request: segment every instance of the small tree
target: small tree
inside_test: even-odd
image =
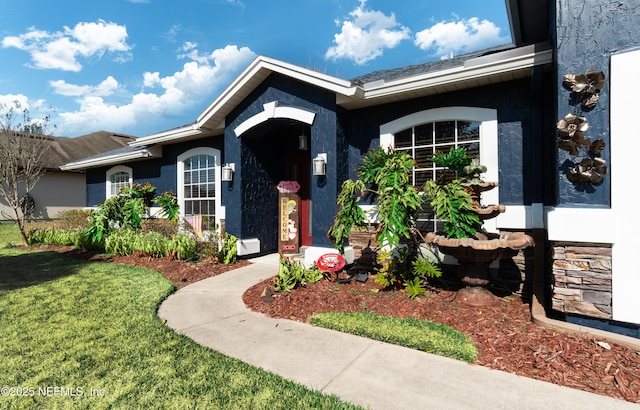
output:
[[[27,234],[25,226],[25,222],[28,211],[29,194],[46,171],[46,157],[51,142],[46,135],[50,120],[49,115],[39,120],[32,120],[28,109],[22,107],[17,100],[11,105],[0,103],[0,195],[7,203],[13,212],[13,219],[17,222],[24,241],[27,244]]]
[[[403,286],[409,297],[414,298],[425,291],[424,284],[426,278],[441,276],[439,268],[428,260],[420,247],[421,236],[416,226],[417,217],[422,209],[424,200],[419,190],[411,184],[411,174],[415,160],[406,152],[380,149],[368,151],[357,169],[360,179],[356,181],[347,180],[342,186],[337,203],[340,208],[328,233],[328,237],[336,248],[342,253],[350,231],[354,228],[360,229],[366,225],[364,212],[357,205],[366,189],[377,197],[376,209],[378,216],[378,224],[376,232],[377,241],[390,249],[378,254],[378,262],[383,266],[374,281],[386,287]]]

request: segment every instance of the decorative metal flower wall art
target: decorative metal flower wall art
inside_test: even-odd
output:
[[[598,70],[588,70],[586,74],[568,74],[564,76],[563,86],[571,92],[574,100],[574,113],[566,115],[564,119],[560,120],[557,124],[559,139],[558,148],[567,152],[577,159],[565,172],[568,179],[575,184],[597,184],[603,181],[603,175],[607,173],[606,161],[599,156],[606,147],[604,139],[599,139],[593,142],[584,136],[589,127],[585,116],[581,116],[583,110],[590,110],[595,107],[598,101],[600,91],[605,85],[605,76],[603,72]]]
[[[563,86],[568,90],[576,94],[583,109],[591,109],[596,106],[600,95],[598,94],[605,84],[605,76],[602,71],[590,69],[584,74],[566,74],[563,79]]]

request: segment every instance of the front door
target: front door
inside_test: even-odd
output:
[[[298,193],[299,197],[299,207],[298,211],[299,215],[300,239],[300,246],[308,246],[312,245],[311,219],[311,210],[310,185],[311,181],[310,168],[310,151],[299,151],[288,155],[287,168],[287,179],[297,181],[300,185],[300,189]]]

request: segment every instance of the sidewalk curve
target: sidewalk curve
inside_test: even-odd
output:
[[[167,321],[167,325],[202,345],[327,394],[334,394],[349,402],[376,409],[625,409],[640,409],[636,404],[577,390],[406,348],[284,319],[273,319],[249,310],[242,301],[243,292],[253,285],[277,274],[278,254],[253,259],[252,264],[184,287],[166,299],[159,308],[158,315]]]

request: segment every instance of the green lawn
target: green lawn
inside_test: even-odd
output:
[[[0,225],[0,338],[0,387],[7,386],[0,396],[0,408],[32,409],[39,408],[162,408],[172,409],[193,408],[240,408],[244,409],[279,408],[355,408],[333,396],[326,396],[267,372],[203,347],[163,325],[156,315],[158,304],[173,291],[172,284],[155,272],[141,268],[76,260],[54,252],[31,252],[3,245],[14,240],[8,239],[6,226]],[[24,396],[6,396],[19,393]]]
[[[473,363],[477,357],[477,349],[471,340],[464,334],[448,326],[428,321],[411,318],[399,318],[372,314],[368,312],[327,312],[316,314],[310,318],[310,323],[314,325],[357,335],[372,339],[403,346]]]

